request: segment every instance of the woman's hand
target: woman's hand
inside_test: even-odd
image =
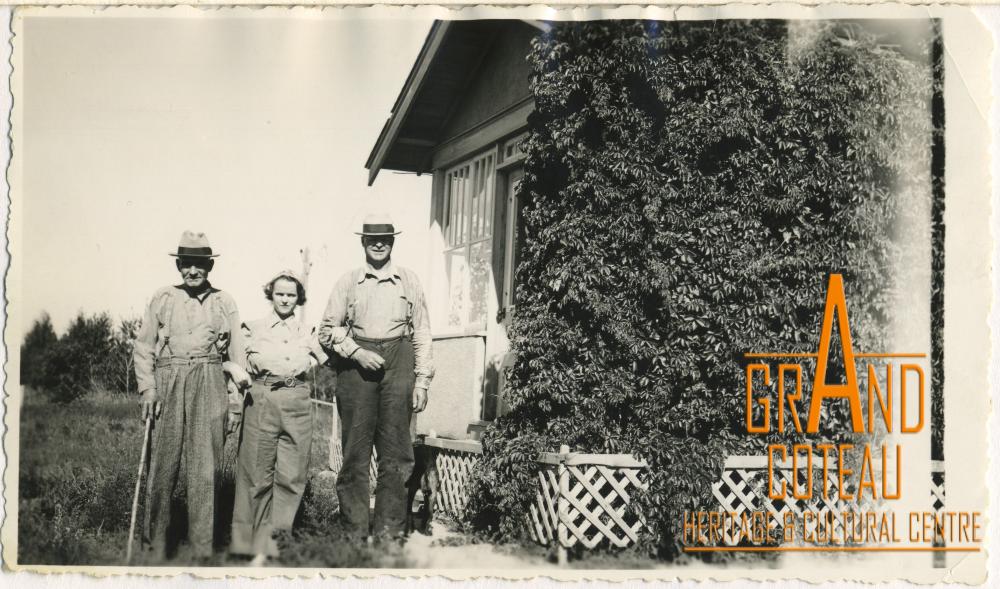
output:
[[[231,361],[223,362],[223,370],[228,373],[230,377],[241,390],[247,388],[252,384],[252,380],[249,374],[238,364]]]
[[[301,362],[290,372],[289,376],[294,377],[298,377],[310,371],[314,364],[310,356],[305,360]]]

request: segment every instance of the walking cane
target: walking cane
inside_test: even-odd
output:
[[[143,442],[140,461],[134,495],[131,512],[131,519],[129,531],[129,537],[127,546],[126,565],[130,564],[132,555],[132,549],[136,519],[140,489],[147,456],[147,449],[152,418],[148,416],[145,421],[145,426]]]

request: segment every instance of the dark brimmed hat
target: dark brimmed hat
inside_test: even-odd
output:
[[[200,232],[196,233],[188,230],[183,232],[176,252],[168,254],[175,257],[193,257],[212,258],[219,256],[214,254],[205,234]]]
[[[363,221],[362,232],[355,232],[356,235],[367,236],[385,236],[390,235],[394,236],[402,233],[395,230],[392,220],[388,215],[382,214],[374,214],[366,216]]]

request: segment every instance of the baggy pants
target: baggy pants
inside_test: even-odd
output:
[[[157,360],[155,373],[157,394],[161,404],[160,416],[154,419],[143,538],[152,550],[155,558],[165,558],[168,528],[171,522],[171,501],[178,479],[183,454],[184,460],[189,539],[196,557],[211,556],[213,548],[217,478],[223,452],[225,422],[227,411],[227,391],[219,357],[214,356],[163,358]]]
[[[291,387],[255,381],[245,404],[239,453],[230,552],[237,554],[265,554],[277,557],[278,551],[273,536],[273,531],[291,529],[305,489],[312,439],[312,415],[309,388],[304,382]]]
[[[337,405],[342,425],[343,466],[336,483],[341,512],[354,533],[364,536],[369,532],[369,468],[373,443],[378,455],[378,469],[374,515],[374,533],[401,534],[405,528],[407,509],[407,491],[405,485],[413,470],[414,460],[410,430],[412,410],[412,395],[415,382],[413,346],[409,338],[378,341],[354,338],[362,348],[376,352],[385,359],[383,368],[374,372],[364,370],[351,360],[342,361],[338,376]]]

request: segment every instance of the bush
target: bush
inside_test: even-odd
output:
[[[743,420],[743,353],[750,351],[815,351],[828,273],[844,274],[855,348],[886,349],[894,265],[900,254],[891,234],[903,201],[929,201],[930,99],[932,88],[929,60],[912,61],[859,29],[831,22],[789,25],[778,21],[726,21],[673,23],[617,21],[558,25],[535,41],[530,58],[536,110],[529,121],[524,184],[524,241],[510,339],[516,358],[505,392],[511,410],[486,431],[471,516],[479,528],[506,538],[520,535],[526,504],[534,495],[535,455],[568,444],[576,451],[633,454],[649,460],[649,492],[638,501],[652,528],[648,549],[668,558],[676,555],[680,512],[711,505],[710,487],[728,454],[759,453],[772,438],[746,435]],[[833,440],[847,419],[847,406],[831,405],[824,435]]]

